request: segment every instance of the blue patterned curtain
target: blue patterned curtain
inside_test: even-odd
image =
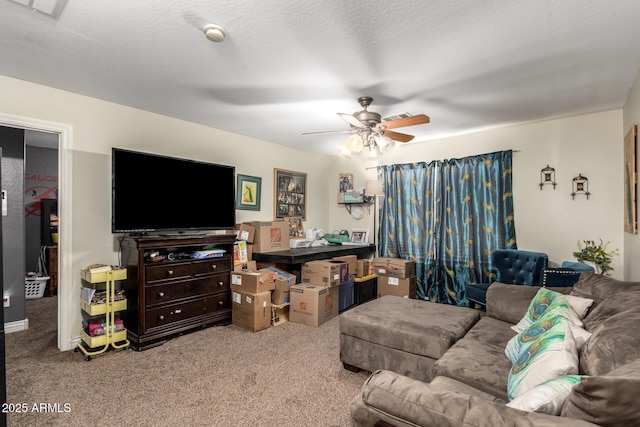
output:
[[[512,151],[504,151],[493,153],[435,162],[385,166],[377,168],[384,185],[386,198],[380,213],[380,255],[416,260],[417,265],[418,297],[446,304],[469,305],[464,293],[464,285],[468,283],[482,283],[490,281],[489,256],[493,250],[501,248],[516,248],[511,176]]]
[[[493,153],[443,161],[436,190],[441,197],[436,224],[436,249],[437,257],[433,274],[428,277],[430,293],[429,298],[436,301],[460,305],[469,305],[463,290],[466,283],[488,283],[492,275],[490,271],[489,256],[496,248],[516,248],[512,190],[512,151],[502,151]]]
[[[428,259],[434,257],[435,203],[435,182],[437,167],[437,161],[429,163],[420,163],[382,166],[378,168],[379,179],[383,182],[385,197],[384,203],[380,205],[380,216],[379,240],[380,244],[379,255],[387,257],[396,257],[414,260],[416,264],[418,288],[418,297],[424,299],[426,295],[424,285],[430,263]]]

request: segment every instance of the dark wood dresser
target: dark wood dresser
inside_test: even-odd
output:
[[[176,335],[214,324],[229,324],[231,320],[230,272],[233,266],[233,244],[236,238],[232,235],[190,235],[175,237],[161,237],[125,238],[122,242],[122,255],[123,265],[128,271],[127,280],[121,284],[127,294],[128,306],[124,320],[133,349],[142,350],[162,344]],[[214,246],[225,251],[223,256],[199,259],[189,256],[195,251],[202,250]],[[157,252],[163,259],[159,261],[151,261],[148,256]]]
[[[47,247],[47,264],[48,272],[50,279],[48,285],[48,290],[49,296],[54,296],[57,294],[58,278],[58,245],[51,245]]]

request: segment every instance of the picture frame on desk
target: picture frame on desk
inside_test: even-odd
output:
[[[370,229],[353,229],[351,233],[350,239],[350,243],[355,244],[359,244],[364,245],[368,244],[369,230]]]
[[[306,199],[307,201],[306,186],[307,174],[305,173],[274,168],[274,218],[283,220],[288,217],[306,220]]]
[[[236,209],[241,210],[249,210],[260,211],[261,186],[261,178],[252,176],[237,174],[237,186]]]

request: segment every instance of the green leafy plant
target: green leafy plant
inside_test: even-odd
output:
[[[573,256],[580,262],[593,262],[596,266],[596,272],[605,275],[614,269],[611,266],[612,260],[612,256],[618,254],[618,249],[608,250],[607,248],[611,241],[604,242],[601,238],[597,244],[595,240],[588,240],[578,241],[578,251],[573,252]]]

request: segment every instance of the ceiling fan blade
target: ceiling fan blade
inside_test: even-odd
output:
[[[404,127],[422,124],[426,124],[430,122],[430,118],[424,114],[419,114],[421,115],[412,116],[400,119],[380,123],[379,126],[383,126],[387,129],[399,128]]]
[[[302,135],[306,135],[323,134],[338,134],[336,133],[349,134],[354,133],[357,131],[354,129],[350,130],[344,130],[326,131],[306,132],[302,133]]]
[[[415,136],[402,133],[401,133],[388,130],[383,131],[383,135],[388,137],[393,140],[405,143],[410,141],[415,138],[413,137]]]
[[[367,126],[359,120],[353,116],[348,114],[342,113],[337,113],[339,116],[350,124],[355,127],[362,128],[366,128]]]

